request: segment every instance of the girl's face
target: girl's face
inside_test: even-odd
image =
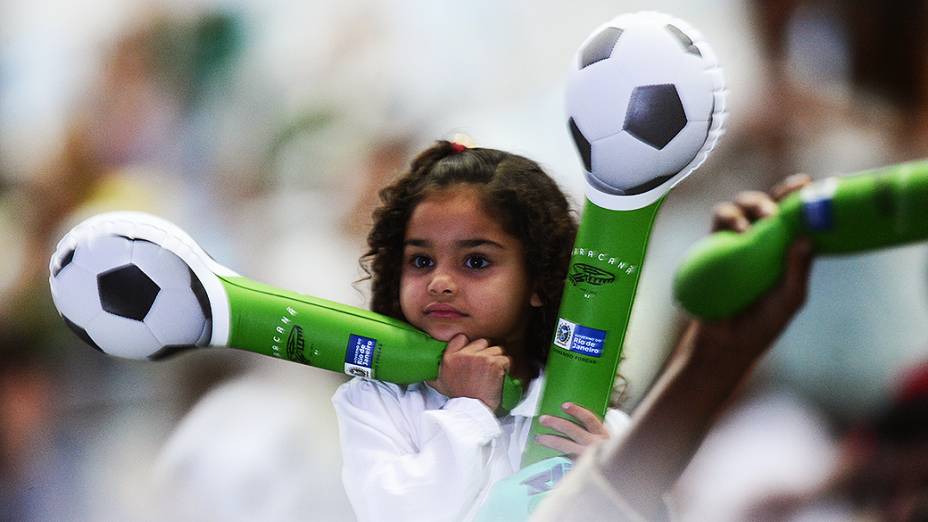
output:
[[[428,196],[414,208],[407,226],[400,284],[400,303],[403,314],[410,323],[438,340],[447,341],[461,332],[470,340],[485,338],[512,350],[521,342],[529,309],[542,304],[526,272],[521,242],[503,230],[501,226],[483,207],[476,188],[465,185],[458,185]]]

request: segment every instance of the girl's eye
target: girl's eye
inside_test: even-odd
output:
[[[415,268],[424,268],[431,267],[434,263],[432,259],[426,256],[422,255],[413,255],[410,261],[411,265]]]
[[[481,255],[472,255],[465,258],[464,264],[467,268],[472,269],[485,269],[490,265],[490,261],[485,257]]]

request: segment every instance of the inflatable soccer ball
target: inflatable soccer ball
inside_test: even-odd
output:
[[[712,50],[699,33],[684,22],[661,13],[643,12],[622,15],[595,30],[579,48],[568,79],[566,104],[570,131],[587,173],[588,195],[593,202],[612,209],[639,208],[655,201],[701,164],[722,133],[725,116],[725,94],[723,77]]]
[[[60,242],[50,262],[50,286],[55,305],[68,326],[85,342],[106,354],[135,359],[160,359],[188,347],[209,345],[213,328],[213,314],[204,280],[211,285],[210,274],[199,267],[199,257],[205,257],[184,244],[182,236],[166,224],[148,217],[141,219],[130,213],[112,213],[91,218],[68,233]],[[190,263],[196,264],[201,274],[197,277]],[[177,252],[182,252],[190,261],[183,260]]]

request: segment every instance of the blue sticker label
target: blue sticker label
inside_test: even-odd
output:
[[[834,228],[835,222],[833,199],[838,187],[838,180],[834,176],[806,186],[799,191],[799,198],[802,203],[801,210],[802,222],[808,231],[827,231]]]
[[[603,348],[606,332],[598,329],[577,325],[574,331],[573,339],[571,345],[571,351],[575,351],[589,356],[600,357],[603,352]]]
[[[555,332],[554,344],[564,349],[593,357],[601,357],[603,352],[606,335],[606,331],[580,325],[564,319],[560,319]]]
[[[811,231],[824,231],[832,229],[834,225],[833,220],[833,204],[830,198],[808,201],[803,204],[802,211],[803,219],[807,228]]]
[[[371,378],[373,377],[372,366],[373,357],[377,342],[376,339],[350,334],[345,354],[345,373],[349,375]]]

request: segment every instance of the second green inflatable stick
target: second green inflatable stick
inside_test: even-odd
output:
[[[735,315],[768,291],[779,279],[783,271],[787,247],[800,235],[810,236],[817,254],[842,254],[866,251],[928,239],[928,161],[918,161],[858,173],[853,176],[828,178],[817,182],[786,198],[775,215],[759,221],[747,232],[742,234],[726,231],[716,233],[695,244],[675,276],[674,291],[677,299],[691,314],[708,319],[719,319]]]
[[[713,52],[700,33],[681,20],[660,13],[644,12],[622,15],[594,30],[577,52],[567,86],[568,125],[586,171],[586,201],[567,276],[558,319],[546,365],[546,380],[540,403],[521,462],[522,471],[496,484],[478,518],[479,522],[526,520],[547,492],[554,487],[572,465],[569,459],[535,441],[535,436],[553,432],[539,423],[541,414],[569,418],[560,406],[569,400],[603,417],[612,391],[652,226],[666,194],[703,163],[720,138],[726,114],[724,81]]]

